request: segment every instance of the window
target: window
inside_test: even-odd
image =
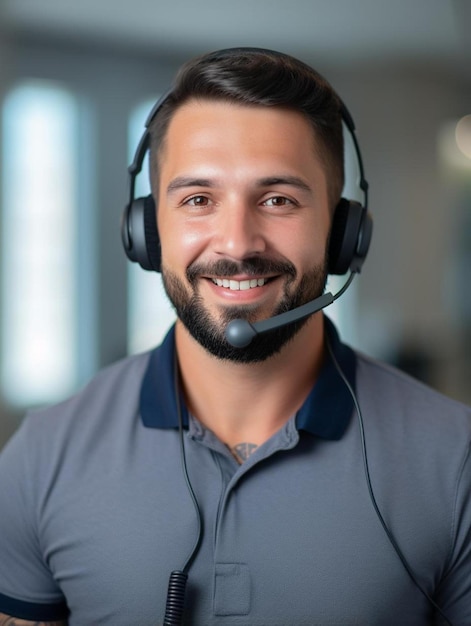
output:
[[[55,401],[71,392],[76,382],[76,321],[75,238],[78,106],[74,96],[57,84],[37,81],[22,82],[7,95],[2,112],[3,209],[2,222],[2,290],[3,312],[1,329],[3,354],[1,369],[3,392],[8,402],[21,407]]]

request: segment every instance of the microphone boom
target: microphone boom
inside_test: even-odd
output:
[[[226,328],[225,333],[226,339],[230,345],[236,348],[243,348],[249,345],[256,336],[304,319],[328,306],[344,293],[351,283],[356,273],[352,271],[348,279],[341,289],[334,296],[330,291],[325,294],[294,309],[267,319],[252,324],[246,320],[240,319],[236,319],[231,321]]]

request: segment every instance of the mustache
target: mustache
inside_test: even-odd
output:
[[[251,257],[238,262],[228,259],[221,259],[208,263],[194,262],[186,269],[186,276],[191,285],[194,283],[198,277],[211,275],[215,277],[222,278],[240,274],[261,277],[276,274],[284,274],[290,276],[293,280],[297,274],[296,269],[293,264],[288,261],[284,261],[261,257]]]

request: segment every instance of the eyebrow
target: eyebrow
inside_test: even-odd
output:
[[[179,176],[172,180],[167,187],[167,191],[171,193],[172,192],[183,188],[194,187],[211,187],[215,186],[215,183],[209,179],[199,178],[195,178],[188,176]]]
[[[268,187],[276,185],[284,185],[293,186],[303,191],[312,192],[311,187],[302,179],[298,177],[290,175],[282,175],[278,176],[263,177],[256,182],[258,187]],[[167,192],[171,193],[180,189],[192,187],[205,187],[209,188],[217,186],[217,181],[205,178],[196,178],[189,176],[178,176],[170,182],[167,188]]]
[[[298,177],[289,175],[284,175],[280,176],[276,176],[266,177],[259,180],[258,184],[263,187],[269,187],[275,185],[284,185],[293,186],[298,188],[304,191],[311,192],[312,190],[310,186],[302,179]]]

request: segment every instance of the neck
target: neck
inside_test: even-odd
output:
[[[183,389],[188,408],[202,424],[213,431],[217,437],[232,449],[239,444],[259,446],[281,428],[300,407],[314,384],[323,361],[323,317],[320,313],[311,317],[299,332],[279,353],[260,363],[244,364],[220,360],[209,353],[191,337],[181,323],[177,321],[176,334],[176,343]]]

